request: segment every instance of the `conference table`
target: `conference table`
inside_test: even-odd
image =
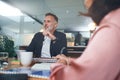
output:
[[[9,58],[8,62],[9,61],[8,63],[10,64],[4,69],[4,71],[7,70],[15,68],[19,68],[23,66],[21,64],[17,64],[19,63],[12,60],[14,59]],[[28,76],[28,80],[48,80],[50,78],[46,77],[41,77],[43,76],[39,77],[33,76]],[[30,67],[36,63],[34,62],[33,62]],[[3,71],[0,71],[1,75],[2,74],[6,74],[5,73],[1,73]]]

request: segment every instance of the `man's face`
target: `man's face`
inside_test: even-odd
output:
[[[51,15],[47,16],[46,16],[44,20],[44,28],[47,30],[51,31],[56,29],[57,25],[57,23],[53,16],[49,16]]]

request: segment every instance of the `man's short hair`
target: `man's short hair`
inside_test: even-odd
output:
[[[51,13],[46,13],[45,16],[53,16],[56,21],[58,22],[58,18],[55,14]]]

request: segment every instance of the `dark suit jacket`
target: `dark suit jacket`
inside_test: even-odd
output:
[[[66,50],[67,45],[67,41],[66,36],[65,34],[57,31],[55,31],[54,34],[56,38],[56,40],[51,40],[50,49],[51,58],[53,56],[55,56],[61,53],[61,52],[63,48],[64,46],[65,48],[62,53],[65,54],[67,53],[67,48]],[[44,35],[40,32],[39,32],[35,34],[30,44],[26,49],[26,51],[32,51],[34,53],[34,57],[41,57],[41,52],[43,44],[44,39]]]

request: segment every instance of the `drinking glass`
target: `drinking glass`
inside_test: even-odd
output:
[[[7,58],[8,60],[8,52],[0,52],[0,69],[4,69],[5,66],[8,65]]]

